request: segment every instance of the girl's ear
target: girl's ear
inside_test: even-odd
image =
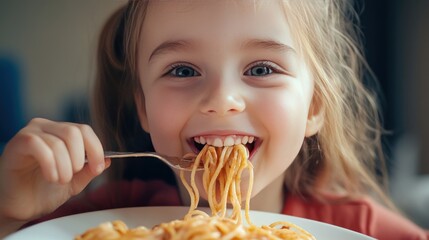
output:
[[[309,113],[307,119],[306,130],[305,135],[306,137],[310,137],[318,133],[318,132],[321,128],[323,126],[324,120],[324,109],[319,99],[315,98],[312,102],[310,106]]]
[[[149,126],[146,111],[145,103],[143,93],[141,89],[134,93],[134,98],[137,112],[141,127],[142,127],[145,132],[149,133]]]

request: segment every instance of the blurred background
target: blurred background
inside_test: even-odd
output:
[[[6,142],[33,117],[42,117],[60,121],[88,122],[88,101],[92,80],[94,76],[96,42],[100,27],[112,11],[125,2],[125,0],[0,0],[0,152]],[[380,94],[385,128],[390,132],[385,138],[385,145],[391,177],[391,192],[395,201],[404,214],[423,227],[429,228],[429,140],[429,93],[429,0],[404,1],[400,0],[360,0],[356,2],[360,12],[365,51],[369,64],[381,83]]]

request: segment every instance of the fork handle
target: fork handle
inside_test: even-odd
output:
[[[105,151],[104,153],[104,157],[107,158],[114,158],[131,157],[138,157],[151,156],[156,157],[157,155],[156,153],[150,152],[138,152],[140,153],[132,152],[121,152],[109,151]]]

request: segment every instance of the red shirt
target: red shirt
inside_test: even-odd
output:
[[[287,196],[282,213],[289,215],[311,219],[335,225],[362,233],[381,240],[400,240],[429,239],[429,232],[422,229],[404,217],[385,208],[369,198],[366,198],[339,203],[322,203],[316,200],[305,200],[296,196]],[[160,181],[140,181],[136,180],[131,182],[125,181],[115,182],[109,183],[93,191],[72,199],[63,205],[51,214],[37,221],[38,222],[58,217],[85,212],[116,208],[143,206],[181,206],[182,204],[177,188]]]

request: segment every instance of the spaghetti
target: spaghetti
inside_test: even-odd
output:
[[[190,178],[190,183],[185,179],[183,170],[180,174],[181,179],[191,198],[191,204],[188,212],[183,219],[159,224],[151,229],[140,227],[130,229],[121,221],[104,223],[95,228],[90,229],[75,238],[77,240],[91,240],[104,239],[111,240],[146,239],[268,239],[306,239],[315,239],[312,235],[298,226],[288,222],[281,221],[259,227],[252,223],[249,216],[251,191],[253,182],[253,166],[248,160],[248,152],[243,144],[227,147],[215,147],[206,145],[197,156],[193,165]],[[206,193],[211,212],[211,215],[197,209],[199,201],[199,192],[195,182],[196,168],[204,164],[203,181],[203,186]],[[241,211],[242,195],[240,183],[243,170],[249,170],[249,184],[246,195],[244,211],[247,227],[243,224]],[[229,202],[232,207],[231,211],[227,211]]]

